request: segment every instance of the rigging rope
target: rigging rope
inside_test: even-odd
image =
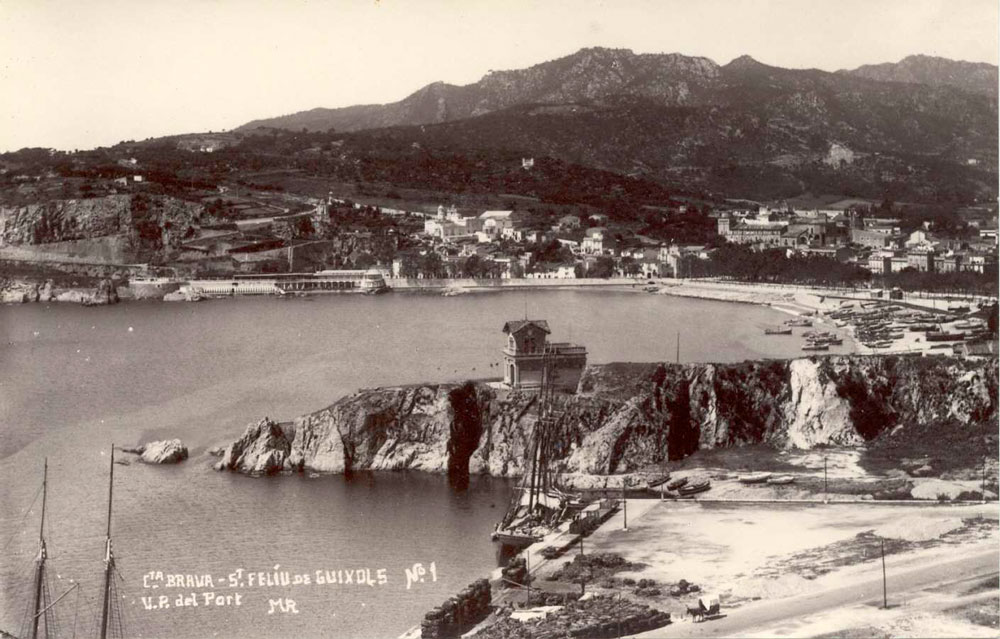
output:
[[[21,520],[11,536],[3,547],[3,551],[6,551],[13,540],[19,532],[24,532],[19,530],[22,526],[30,513],[42,490],[42,486],[40,484],[29,506],[23,515]]]

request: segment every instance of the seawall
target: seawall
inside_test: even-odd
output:
[[[520,278],[516,279],[496,278],[475,279],[471,278],[433,279],[402,278],[389,278],[385,281],[392,289],[402,291],[456,289],[480,290],[521,289],[538,289],[623,286],[627,287],[640,286],[648,283],[643,280],[632,278],[617,278],[539,279]]]

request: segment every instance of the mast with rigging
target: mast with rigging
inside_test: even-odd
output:
[[[112,443],[111,452],[109,482],[106,536],[105,569],[105,575],[102,596],[100,639],[107,639],[109,626],[111,619],[112,606],[117,604],[113,593],[114,585],[115,560],[112,548],[111,531],[111,519],[113,499],[114,455],[114,446]]]
[[[39,620],[44,615],[43,596],[43,589],[45,566],[47,555],[46,543],[44,536],[45,515],[47,494],[47,457],[44,462],[42,493],[41,521],[39,531],[39,550],[35,575],[35,582],[32,619],[31,623],[30,638],[35,639],[38,635]]]

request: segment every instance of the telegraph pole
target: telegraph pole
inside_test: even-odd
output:
[[[628,531],[627,520],[627,503],[624,478],[623,476],[622,491],[623,513],[623,531]]]
[[[827,464],[827,457],[824,456],[824,503],[828,503],[828,485]]]
[[[888,609],[887,600],[886,570],[885,560],[884,545],[884,539],[881,539],[882,569],[883,567],[883,590],[884,608]]]
[[[981,498],[981,503],[985,504],[986,500],[986,459],[984,456],[982,466],[982,475]]]

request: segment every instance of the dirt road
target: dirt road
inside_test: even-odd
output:
[[[728,637],[753,634],[754,629],[813,614],[838,608],[868,603],[879,607],[882,603],[883,585],[880,564],[873,564],[869,577],[855,581],[850,584],[801,596],[766,602],[753,603],[733,610],[725,617],[698,623],[691,623],[685,620],[660,629],[635,636],[640,638],[679,637]],[[894,570],[891,562],[888,567],[888,598],[890,607],[899,601],[898,594],[972,577],[996,574],[1000,565],[1000,550],[992,549],[958,559],[939,561],[915,568]]]

